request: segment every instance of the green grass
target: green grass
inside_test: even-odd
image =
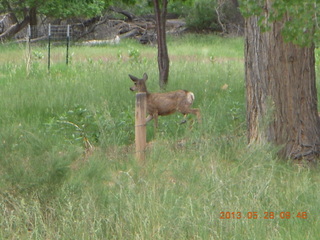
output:
[[[180,37],[170,37],[168,44],[171,62],[168,91],[180,88],[193,91],[196,96],[195,107],[200,107],[204,123],[179,125],[182,116],[177,114],[159,118],[159,130],[156,138],[153,134],[153,123],[148,124],[148,145],[146,165],[141,167],[134,158],[134,94],[129,91],[131,84],[128,73],[141,77],[145,71],[149,76],[148,85],[151,92],[159,91],[157,76],[156,47],[142,46],[130,40],[123,41],[119,46],[100,46],[96,47],[72,46],[70,50],[72,56],[70,66],[65,66],[65,50],[63,46],[52,46],[52,66],[49,74],[47,70],[46,46],[32,46],[32,63],[28,73],[25,62],[25,45],[0,45],[0,112],[0,239],[317,239],[320,234],[319,225],[319,171],[296,166],[278,159],[272,146],[246,146],[246,138],[243,40],[239,38],[226,39],[208,35],[202,36],[189,35]],[[220,219],[221,215],[235,212],[230,219]],[[248,219],[256,213],[258,219]],[[297,216],[305,216],[303,212],[307,213],[306,220]],[[94,148],[88,151],[88,143]],[[240,214],[242,219],[235,218]],[[227,89],[222,88],[227,83]]]

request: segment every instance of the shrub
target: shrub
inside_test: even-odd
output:
[[[194,2],[194,6],[190,11],[189,15],[187,18],[187,25],[191,30],[198,31],[210,30],[211,31],[221,31],[221,28],[218,23],[217,16],[215,9],[216,5],[217,5],[215,0],[197,0]]]

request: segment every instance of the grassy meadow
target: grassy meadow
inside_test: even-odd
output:
[[[243,38],[222,38],[212,35],[186,35],[167,39],[170,58],[170,78],[167,90],[186,89],[194,92],[196,98],[194,106],[201,109],[203,123],[198,125],[194,116],[188,116],[188,124],[178,125],[183,116],[177,114],[159,118],[159,129],[156,137],[153,133],[153,123],[149,124],[147,130],[148,148],[145,166],[137,164],[134,153],[134,108],[135,94],[128,90],[133,85],[127,74],[141,77],[145,71],[149,76],[148,87],[151,92],[159,91],[156,47],[140,45],[132,40],[124,40],[118,45],[89,46],[71,45],[69,66],[65,64],[65,46],[52,45],[51,68],[47,70],[47,45],[31,45],[31,62],[27,61],[28,52],[25,44],[0,44],[0,239],[209,239],[317,239],[320,235],[320,211],[319,170],[299,167],[276,158],[275,150],[270,146],[246,146],[244,65],[243,56]]]

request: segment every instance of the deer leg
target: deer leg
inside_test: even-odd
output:
[[[156,136],[158,125],[158,113],[156,113],[153,115],[154,121],[154,136]]]
[[[201,119],[201,114],[199,109],[195,108],[193,109],[189,109],[188,113],[190,113],[196,115],[198,122],[201,123],[202,122]]]
[[[186,118],[187,116],[187,114],[184,114],[184,118],[183,119],[179,124],[183,124],[187,122]]]
[[[154,120],[154,124],[155,128],[158,128],[158,113],[155,113],[153,116]]]
[[[146,119],[146,123],[147,123],[153,119],[153,116],[152,115],[148,115]]]
[[[192,109],[194,113],[192,114],[195,114],[197,117],[198,122],[201,123],[202,123],[200,110],[198,109]]]
[[[201,114],[199,109],[196,108],[192,109],[186,109],[183,111],[180,112],[185,116],[183,117],[186,118],[187,114],[192,114],[196,115],[198,122],[201,123]],[[185,119],[179,124],[185,123],[186,121]]]

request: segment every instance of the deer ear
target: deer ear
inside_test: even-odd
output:
[[[138,78],[134,76],[129,74],[130,79],[135,82],[139,79]]]
[[[148,75],[145,73],[144,72],[143,79],[145,82],[148,78]]]

